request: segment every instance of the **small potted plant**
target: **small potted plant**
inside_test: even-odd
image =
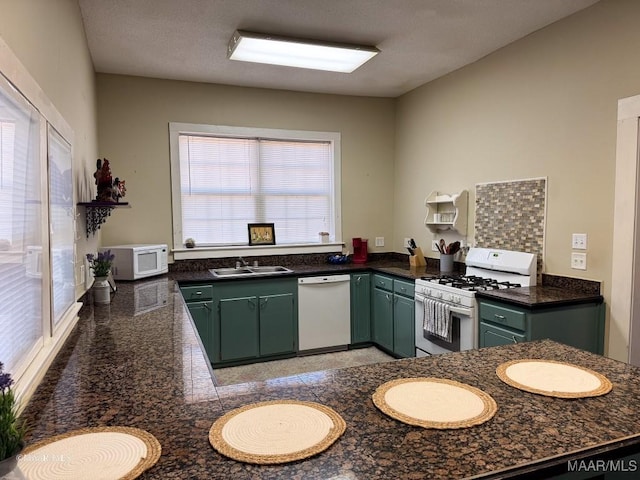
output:
[[[110,303],[110,293],[111,287],[108,281],[108,277],[115,256],[109,249],[96,255],[90,253],[86,255],[90,267],[93,271],[95,279],[92,289],[94,294],[94,303],[105,304]]]
[[[0,361],[0,472],[0,478],[3,478],[15,469],[17,464],[17,456],[24,446],[24,438],[26,434],[27,427],[24,421],[18,418],[17,411],[17,404],[14,392],[11,388],[13,381],[9,373],[3,373],[3,365]]]

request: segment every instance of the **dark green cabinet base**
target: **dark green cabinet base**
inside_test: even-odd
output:
[[[379,274],[373,274],[372,301],[372,336],[373,342],[382,348],[398,357],[415,357],[415,327],[414,283]]]
[[[214,285],[213,298],[212,355],[209,360],[215,366],[228,366],[296,355],[298,347],[297,280],[293,278],[281,279],[257,280],[220,283]]]
[[[604,344],[604,303],[589,303],[531,310],[500,302],[485,299],[481,299],[478,303],[480,324],[479,341],[479,347],[485,347],[503,345],[525,341],[544,339],[548,338],[568,345],[598,354],[603,354]]]

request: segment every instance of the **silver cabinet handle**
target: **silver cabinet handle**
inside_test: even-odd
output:
[[[206,303],[204,303],[204,308],[210,311],[211,311],[211,307]]]
[[[361,280],[361,276],[357,276],[356,279],[356,285],[359,285]]]
[[[506,317],[502,315],[496,314],[494,314],[495,317],[499,319],[504,320]]]
[[[513,343],[517,344],[518,343],[516,337],[512,335],[512,337]]]
[[[386,294],[386,299],[389,301],[391,301],[390,295],[388,294]]]

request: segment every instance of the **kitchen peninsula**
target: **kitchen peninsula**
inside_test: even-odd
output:
[[[88,426],[129,426],[143,429],[156,436],[163,448],[158,463],[140,477],[147,479],[297,479],[406,479],[502,478],[529,473],[535,479],[566,471],[567,461],[584,458],[603,459],[628,455],[640,451],[640,369],[548,340],[336,370],[322,371],[256,383],[216,387],[176,282],[171,275],[134,283],[120,283],[111,304],[103,306],[86,305],[81,311],[81,318],[23,414],[33,425],[30,442]],[[213,422],[226,412],[249,403],[277,399],[293,399],[319,402],[333,408],[348,423],[345,433],[327,451],[306,460],[275,466],[260,466],[236,462],[218,454],[208,443],[208,432]],[[454,430],[432,430],[410,426],[387,417],[375,407],[370,397],[380,384],[397,378],[420,376],[452,379],[482,389],[496,400],[499,409],[493,419],[479,426]],[[517,390],[503,383],[494,372],[500,363],[521,358],[542,358],[572,363],[603,373],[613,384],[613,390],[604,396],[575,400],[546,397]],[[137,311],[135,299],[137,287],[156,281],[168,290],[168,303],[153,310]]]

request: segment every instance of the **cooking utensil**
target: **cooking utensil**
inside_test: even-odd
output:
[[[413,238],[410,238],[409,242],[409,246],[414,249],[418,247],[417,246]]]
[[[460,249],[460,243],[461,242],[457,241],[449,244],[446,249],[446,253],[449,254],[453,254],[457,253]]]
[[[446,254],[447,252],[447,248],[445,240],[441,238],[439,241],[439,242],[438,246],[441,253]]]

